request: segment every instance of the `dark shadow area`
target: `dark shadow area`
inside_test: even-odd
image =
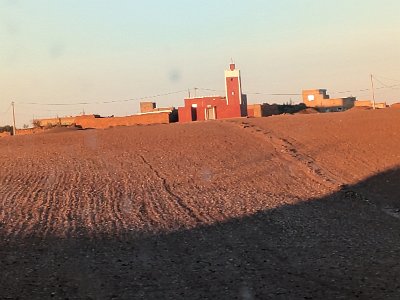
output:
[[[179,121],[178,109],[174,109],[176,108],[172,109],[170,114],[169,115],[169,121],[170,123],[174,123]]]
[[[10,136],[13,132],[13,126],[7,125],[5,126],[1,126],[0,129],[0,133],[2,133],[6,132],[10,134]]]
[[[306,106],[304,103],[299,103],[301,104],[287,104],[277,105],[279,113],[280,114],[292,114],[297,113],[308,108]]]
[[[233,299],[398,299],[400,294],[400,219],[394,214],[388,214],[382,207],[399,207],[399,194],[400,170],[396,169],[380,174],[330,195],[319,199],[310,199],[295,205],[290,205],[219,224],[167,234],[150,235],[134,232],[126,232],[117,237],[108,236],[92,238],[82,231],[82,237],[64,239],[50,238],[43,240],[34,237],[8,240],[2,238],[0,250],[0,299]]]

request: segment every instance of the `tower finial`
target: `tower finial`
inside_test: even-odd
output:
[[[236,70],[235,69],[235,64],[233,60],[233,58],[231,58],[230,69],[232,71]]]

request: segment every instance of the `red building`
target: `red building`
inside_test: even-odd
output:
[[[232,118],[247,116],[247,99],[246,95],[242,94],[241,83],[240,70],[236,69],[234,63],[230,64],[230,69],[225,71],[225,84],[226,96],[214,96],[190,98],[184,100],[185,106],[178,108],[179,122],[186,122],[206,120]]]

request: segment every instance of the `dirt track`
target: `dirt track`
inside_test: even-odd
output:
[[[333,114],[288,115],[256,119],[242,119],[199,123],[128,127],[43,134],[0,139],[0,269],[0,298],[12,299],[53,298],[65,299],[198,298],[255,299],[276,298],[286,299],[313,298],[398,298],[400,294],[400,234],[398,213],[400,192],[400,111],[388,109],[384,111],[356,111]]]

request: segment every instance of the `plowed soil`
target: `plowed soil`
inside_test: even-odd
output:
[[[400,110],[388,109],[375,111],[352,111],[337,113],[275,116],[267,118],[239,119],[181,124],[124,127],[101,130],[78,130],[0,138],[0,299],[267,299],[330,299],[334,298],[397,299],[400,295]]]

